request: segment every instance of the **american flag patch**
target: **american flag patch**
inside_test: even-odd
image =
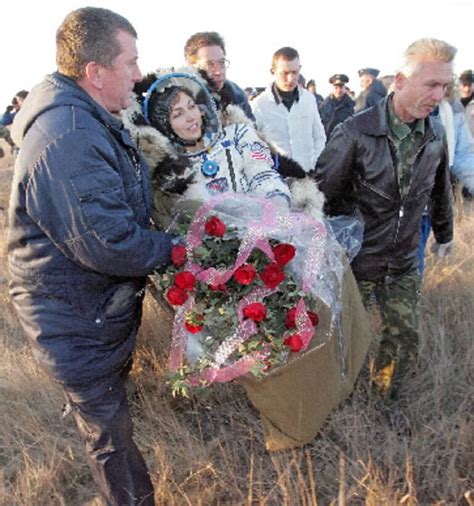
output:
[[[267,147],[258,142],[254,142],[251,146],[250,148],[251,152],[251,157],[256,160],[268,161],[270,159],[269,155],[269,151]]]

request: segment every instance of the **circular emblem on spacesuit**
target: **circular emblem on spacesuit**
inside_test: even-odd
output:
[[[212,177],[216,175],[219,170],[219,165],[213,160],[205,160],[202,165],[201,167],[201,171],[204,176],[208,177]]]

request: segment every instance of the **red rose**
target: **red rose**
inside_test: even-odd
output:
[[[199,333],[202,329],[204,326],[204,324],[194,324],[186,322],[185,321],[184,325],[187,331],[193,334]]]
[[[225,223],[215,216],[213,216],[207,220],[205,224],[205,233],[211,236],[220,237],[224,236],[226,231],[226,227]]]
[[[243,309],[243,315],[248,318],[256,322],[262,322],[266,317],[266,309],[265,305],[259,302],[255,302],[248,305]]]
[[[296,326],[296,308],[291,308],[287,313],[285,321],[285,325],[288,329],[297,327]]]
[[[213,291],[220,291],[224,292],[227,291],[227,288],[224,282],[220,284],[211,284],[209,285],[209,289]]]
[[[250,285],[255,278],[257,274],[256,270],[252,264],[243,264],[234,272],[233,276],[236,281],[240,284],[245,285]]]
[[[184,246],[178,245],[176,245],[172,247],[171,254],[171,259],[173,264],[177,267],[178,267],[182,265],[186,262],[187,258],[187,254],[186,249]]]
[[[284,273],[281,268],[277,263],[273,263],[266,266],[264,270],[260,275],[261,280],[262,280],[267,288],[273,289],[279,285],[285,278]]]
[[[184,325],[185,329],[190,333],[195,334],[200,332],[204,326],[204,315],[202,314],[191,313],[186,315]]]
[[[175,277],[174,284],[181,289],[188,291],[193,289],[196,283],[196,278],[192,272],[188,271],[178,272]]]
[[[169,288],[169,289],[166,294],[166,298],[169,303],[174,306],[178,306],[182,305],[186,301],[188,296],[186,292],[180,288],[174,285]]]
[[[296,251],[295,247],[290,244],[283,243],[279,244],[273,248],[273,251],[276,263],[281,266],[284,266],[292,260],[295,255]]]
[[[290,348],[292,352],[299,352],[302,348],[303,347],[303,343],[301,338],[299,334],[293,334],[284,339],[283,343]]]
[[[287,313],[285,321],[285,326],[288,328],[295,328],[296,326],[296,308],[291,308]],[[319,322],[319,318],[317,314],[313,312],[309,311],[307,311],[307,315],[310,320],[314,328]]]
[[[317,326],[319,322],[319,318],[318,314],[314,312],[308,311],[307,314],[314,328],[315,327]]]

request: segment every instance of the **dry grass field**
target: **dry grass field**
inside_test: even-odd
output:
[[[352,396],[330,415],[322,430],[312,443],[294,450],[271,453],[266,452],[258,415],[239,386],[230,384],[213,388],[206,399],[175,400],[162,382],[170,333],[158,306],[148,297],[133,373],[134,380],[140,387],[140,396],[132,405],[137,441],[145,456],[155,485],[156,503],[160,505],[397,505],[474,505],[474,346],[474,211],[464,204],[463,214],[457,217],[455,254],[447,262],[428,259],[428,271],[423,287],[421,356],[416,376],[403,387],[399,402],[390,406],[381,406],[369,395],[367,371],[363,370]],[[61,417],[62,393],[35,364],[26,341],[8,300],[5,246],[7,212],[0,209],[0,295],[2,311],[0,319],[0,505],[14,506],[100,505],[72,420]],[[0,206],[6,210],[11,174],[11,160],[0,159]]]

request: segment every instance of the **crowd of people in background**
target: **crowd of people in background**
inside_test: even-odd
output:
[[[348,87],[349,77],[341,72],[328,78],[334,90],[325,99],[317,93],[315,81],[302,79],[300,56],[295,48],[283,46],[269,58],[271,83],[265,90],[243,89],[225,76],[229,63],[223,37],[215,32],[197,32],[184,45],[185,62],[204,80],[212,101],[206,103],[187,86],[162,86],[159,75],[147,82],[138,67],[137,32],[128,20],[107,9],[88,7],[70,12],[56,33],[57,69],[27,96],[18,93],[3,115],[3,123],[12,120],[12,140],[22,151],[15,166],[10,205],[8,246],[11,298],[39,362],[65,392],[67,412],[74,416],[96,484],[107,504],[154,505],[153,486],[143,457],[134,441],[125,387],[140,322],[146,276],[169,262],[175,237],[149,221],[156,188],[180,195],[195,190],[208,198],[224,192],[253,192],[291,206],[290,182],[295,178],[317,183],[325,196],[327,215],[352,215],[365,223],[362,247],[351,265],[366,307],[377,304],[385,327],[371,377],[375,395],[396,402],[399,385],[416,372],[420,286],[418,252],[423,215],[434,232],[432,251],[441,258],[453,247],[453,219],[450,174],[459,178],[469,191],[474,191],[473,70],[463,72],[455,83],[452,77],[456,48],[438,39],[418,39],[403,52],[404,63],[395,75],[378,78],[379,70],[369,67],[359,70],[361,93],[355,98]],[[143,107],[133,117],[136,125],[158,132],[167,139],[153,148],[171,144],[159,160],[152,181],[139,142],[123,122],[133,105],[132,87]],[[206,132],[214,120],[207,107],[231,125],[219,129],[220,143],[209,143]]]
[[[317,86],[314,79],[306,80],[298,69],[297,79],[298,89],[305,89],[315,97],[318,112],[312,115],[320,118],[325,134],[324,144],[336,126],[354,114],[373,106],[393,90],[394,75],[379,76],[380,70],[368,67],[358,70],[360,91],[358,95],[348,86],[349,78],[346,74],[334,74],[327,79],[333,90],[326,98],[317,92]],[[464,70],[453,83],[446,94],[443,104],[449,104],[450,110],[439,113],[439,106],[433,111],[433,115],[438,117],[448,131],[447,139],[452,152],[456,146],[456,157],[452,155],[450,164],[454,176],[464,183],[463,194],[468,198],[474,190],[474,177],[470,169],[472,162],[470,155],[472,151],[470,144],[474,134],[474,91],[473,70]],[[208,68],[204,76],[212,83],[215,99],[223,101],[223,109],[226,105],[226,101],[241,107],[251,120],[255,121],[252,101],[268,90],[264,87],[248,87],[241,89],[236,83],[225,78],[220,82],[212,77],[214,69]],[[212,54],[208,55],[209,48],[216,48],[225,55],[224,39],[216,32],[199,32],[193,36],[185,50],[186,63],[201,68],[199,59],[213,58]],[[15,153],[16,147],[11,138],[10,129],[16,115],[28,95],[28,90],[19,90],[0,116],[0,139],[4,139]],[[456,137],[450,136],[452,120],[446,119],[447,115],[456,118]],[[199,39],[204,39],[208,45],[199,47],[197,51],[193,51],[191,44],[199,44]],[[280,82],[281,90],[278,84],[273,84],[273,89],[280,93],[285,93],[285,85]],[[256,122],[256,127],[263,131],[266,127]],[[289,153],[288,149],[276,149],[282,154]],[[293,104],[290,98],[287,109],[289,113]],[[465,125],[469,129],[471,136],[466,135]],[[221,69],[217,69],[217,75],[224,74]],[[0,157],[4,156],[3,150],[0,146]],[[266,139],[273,144],[271,136]],[[226,67],[231,63],[226,59]],[[322,150],[316,147],[317,154]],[[323,138],[321,132],[318,137]],[[272,74],[274,71],[272,62]]]
[[[311,79],[306,82],[301,73],[299,84],[313,94],[316,100],[321,119],[328,137],[336,125],[356,113],[374,105],[381,99],[391,92],[395,75],[389,75],[379,76],[380,70],[373,68],[364,68],[357,71],[360,78],[359,86],[361,91],[358,95],[348,86],[349,78],[346,74],[334,74],[327,80],[332,87],[331,93],[325,98],[317,92],[317,86],[315,80]],[[474,137],[474,97],[473,70],[465,70],[453,81],[446,98],[454,112],[463,110],[467,125]],[[265,91],[265,87],[245,87],[244,91],[249,103]],[[460,104],[463,108],[459,109]],[[437,114],[436,110],[433,114]]]

